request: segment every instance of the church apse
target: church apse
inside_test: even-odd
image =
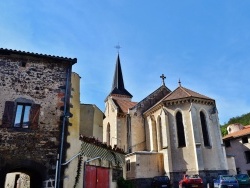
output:
[[[220,173],[226,173],[227,167],[225,163],[226,157],[221,144],[221,139],[218,124],[218,112],[211,114],[210,110],[215,108],[215,100],[206,96],[191,90],[182,86],[180,80],[178,87],[172,91],[166,87],[165,78],[164,74],[160,77],[163,81],[161,86],[137,103],[130,103],[132,98],[124,89],[123,79],[118,80],[119,76],[116,74],[120,71],[116,71],[113,84],[112,90],[105,102],[112,101],[113,108],[117,110],[117,114],[109,115],[107,122],[115,122],[114,127],[120,126],[124,126],[128,129],[116,129],[122,131],[116,135],[126,135],[128,150],[126,157],[134,166],[127,174],[129,178],[139,179],[140,178],[148,179],[158,175],[168,175],[174,184],[178,184],[178,182],[182,177],[183,173],[193,174],[197,173],[201,175],[205,182],[211,182],[211,178],[205,178],[206,174],[211,177]],[[148,163],[153,158],[153,154],[162,159],[162,163],[158,163],[163,170],[147,172],[140,166],[147,167]],[[122,120],[116,121],[120,118],[127,118],[128,122]],[[150,164],[155,170],[159,167],[156,165]],[[137,147],[140,143],[144,144],[144,147]],[[117,57],[117,64],[121,60]],[[119,65],[116,70],[120,70]]]

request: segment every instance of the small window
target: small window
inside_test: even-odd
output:
[[[248,143],[248,137],[242,137],[242,143]]]
[[[246,163],[250,163],[250,151],[245,151],[245,153]]]
[[[126,163],[126,171],[130,171],[131,167],[130,164],[130,160],[127,160]]]
[[[224,143],[225,147],[230,147],[231,145],[230,140],[225,140]]]
[[[29,116],[31,108],[31,106],[32,105],[28,104],[17,103],[15,118],[14,127],[19,128],[29,128]]]
[[[241,171],[239,167],[237,167],[236,170],[237,174],[241,174]]]
[[[26,67],[26,62],[21,62],[21,66],[24,67]]]

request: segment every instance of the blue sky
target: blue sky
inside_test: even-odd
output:
[[[38,0],[34,1],[26,0],[18,1],[14,0],[0,1],[1,12],[0,17],[0,47],[5,48],[73,58],[77,58],[78,62],[72,69],[81,76],[81,103],[95,104],[104,111],[104,101],[111,88],[117,52],[114,46],[120,43],[120,56],[124,80],[126,89],[134,96],[133,101],[138,102],[156,89],[161,85],[160,75],[165,74],[167,87],[173,91],[178,85],[178,79],[182,81],[182,86],[208,96],[215,99],[219,113],[220,123],[226,123],[230,118],[250,112],[249,81],[250,57],[249,51],[250,47],[250,0],[158,0],[154,1],[144,0],[93,0],[89,1],[83,0]]]

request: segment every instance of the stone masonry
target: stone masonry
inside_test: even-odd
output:
[[[74,59],[64,58],[3,49],[0,49],[0,128],[0,187],[3,187],[5,177],[7,173],[20,171],[29,175],[31,180],[31,188],[34,182],[42,188],[42,181],[50,180],[55,178],[56,162],[57,154],[59,149],[60,143],[62,119],[63,111],[67,104],[64,103],[65,92],[68,79],[67,70],[71,70],[71,66],[77,61]],[[29,128],[14,127],[16,108],[18,103],[30,104],[31,108],[29,116]]]

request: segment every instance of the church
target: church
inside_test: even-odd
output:
[[[228,171],[228,165],[225,150],[220,132],[220,127],[218,119],[218,113],[215,100],[185,87],[179,82],[178,87],[172,91],[165,85],[163,73],[161,77],[163,81],[162,85],[139,102],[132,102],[132,95],[125,87],[123,78],[119,52],[118,54],[114,74],[112,88],[105,100],[105,118],[103,121],[103,141],[112,146],[116,146],[123,149],[126,153],[126,165],[124,171],[124,177],[143,187],[149,186],[151,179],[155,176],[168,175],[175,188],[180,180],[183,174],[199,174],[205,184],[210,183],[220,174],[226,174]]]

